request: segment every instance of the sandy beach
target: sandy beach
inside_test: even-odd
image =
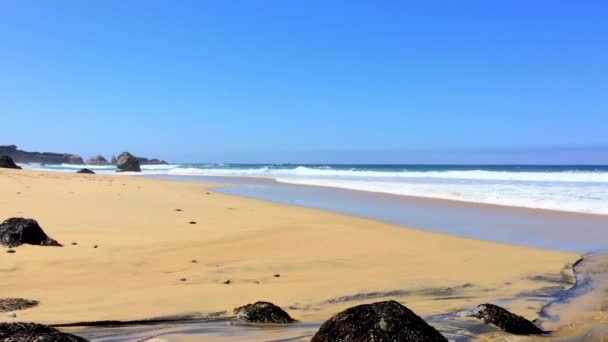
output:
[[[571,286],[573,281],[571,266],[580,256],[576,254],[512,246],[408,229],[359,218],[219,194],[208,190],[209,185],[121,176],[87,175],[26,171],[0,170],[0,185],[3,190],[0,211],[2,219],[17,216],[35,218],[51,237],[63,243],[65,247],[20,246],[14,254],[3,253],[0,264],[3,279],[0,289],[4,297],[22,297],[41,301],[38,307],[20,311],[16,320],[52,323],[105,320],[132,320],[188,314],[199,315],[222,312],[229,317],[234,307],[259,300],[268,300],[287,309],[294,317],[303,322],[323,320],[346,307],[387,298],[396,298],[421,315],[453,312],[485,302],[514,297],[523,292],[531,292],[556,285]],[[505,305],[517,313],[532,319],[536,316],[540,303],[515,301]],[[2,315],[1,321],[16,321]]]

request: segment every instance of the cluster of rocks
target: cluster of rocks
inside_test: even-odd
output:
[[[0,148],[0,168],[6,168],[21,169],[16,163],[28,163],[53,164],[65,164],[84,165],[85,163],[81,157],[75,154],[63,153],[39,152],[31,152],[20,150],[14,145],[2,145]],[[116,165],[116,172],[141,172],[140,165],[168,165],[166,161],[158,159],[150,159],[142,157],[137,157],[127,152],[123,152],[117,157],[114,155],[109,163],[107,159],[100,155],[93,156],[86,161],[86,165],[101,166]],[[84,173],[95,174],[90,169],[80,169],[77,173]]]
[[[405,306],[393,300],[368,304],[364,304],[349,308],[335,315],[321,325],[321,326],[310,342],[362,342],[366,341],[385,342],[443,342],[447,340],[442,334]],[[537,335],[546,333],[531,322],[500,307],[492,304],[482,304],[473,312],[472,316],[481,319],[483,323],[493,325],[509,333],[521,335]],[[260,301],[253,304],[249,304],[233,309],[236,319],[250,323],[262,323],[285,324],[296,322],[289,314],[279,307],[269,302]]]

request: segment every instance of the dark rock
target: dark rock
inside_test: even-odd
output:
[[[198,263],[198,261],[197,260],[193,260],[190,262],[194,263]]]
[[[74,245],[77,245],[77,242],[73,242],[70,244]]]
[[[168,163],[166,161],[157,159],[149,159],[141,157],[136,157],[140,164],[141,165],[168,165]]]
[[[140,165],[136,157],[127,152],[122,152],[119,156],[116,163],[117,168],[116,172],[141,172]]]
[[[36,152],[29,152],[20,150],[19,151],[15,145],[7,145],[3,146],[0,146],[0,155],[6,155],[12,158],[16,163],[30,163],[53,164],[84,164],[82,158],[76,155],[67,153]]]
[[[288,313],[279,307],[269,302],[258,301],[258,302],[240,307],[234,309],[234,313],[237,319],[247,322],[260,323],[269,323],[282,324],[294,322],[294,319],[291,318]]]
[[[89,169],[85,168],[78,170],[77,173],[86,174],[95,174],[95,172]]]
[[[40,303],[38,301],[21,298],[0,298],[0,312],[7,312],[26,309],[34,307]]]
[[[198,222],[194,221],[190,221],[189,224],[195,224]]]
[[[349,308],[335,315],[323,324],[310,342],[362,342],[366,341],[383,342],[415,342],[448,341],[438,331],[406,307],[395,301],[387,301],[361,305]]]
[[[224,284],[231,284],[231,281],[229,280],[227,280],[222,283]]]
[[[12,158],[6,155],[0,155],[0,168],[20,169],[21,169],[21,167],[15,164]]]
[[[0,323],[0,342],[82,342],[86,342],[86,339],[71,334],[63,333],[56,329],[48,326],[34,323]]]
[[[187,281],[187,278],[182,278],[179,280],[183,282]]]
[[[62,246],[61,244],[47,236],[35,220],[22,218],[9,218],[0,224],[0,244],[9,247],[16,247],[25,244],[52,246]]]
[[[94,245],[93,248],[98,248],[98,245]]]
[[[114,165],[116,165],[118,160],[116,156],[112,156],[111,160],[111,164]]]
[[[175,209],[175,211],[180,212],[183,210],[181,209]]]
[[[16,251],[11,249],[10,249],[5,252],[11,254],[13,253],[16,253]]]
[[[275,276],[276,278],[280,277],[280,274],[274,274],[274,278]]]
[[[96,165],[100,166],[109,165],[109,163],[103,156],[99,155],[98,155],[88,159],[86,162],[87,165]]]
[[[520,335],[534,335],[547,333],[525,318],[512,313],[501,307],[493,304],[486,304],[488,303],[480,305],[476,308],[471,316],[480,319],[485,324],[492,324],[509,333]]]

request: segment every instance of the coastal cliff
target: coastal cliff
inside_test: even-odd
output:
[[[56,164],[84,164],[83,159],[77,155],[66,153],[38,152],[29,152],[17,149],[17,146],[13,145],[0,146],[0,154],[10,156],[16,163],[33,163]]]

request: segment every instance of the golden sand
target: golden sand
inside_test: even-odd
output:
[[[260,300],[270,301],[285,308],[294,318],[304,321],[323,320],[343,309],[360,303],[396,298],[420,315],[449,312],[555,285],[538,275],[571,274],[570,265],[580,257],[575,254],[528,248],[462,238],[399,227],[371,220],[225,195],[208,190],[209,185],[189,182],[165,181],[125,176],[87,175],[11,170],[0,170],[0,220],[16,216],[36,219],[48,235],[64,244],[62,248],[24,245],[16,248],[16,254],[0,253],[1,297],[21,297],[39,300],[40,306],[18,312],[17,320],[51,323],[102,320],[130,320],[191,313],[231,312],[234,307]],[[511,305],[517,313],[534,319],[539,303],[516,302]],[[388,296],[381,294],[388,291],[401,291]],[[2,314],[0,321],[14,321]]]

